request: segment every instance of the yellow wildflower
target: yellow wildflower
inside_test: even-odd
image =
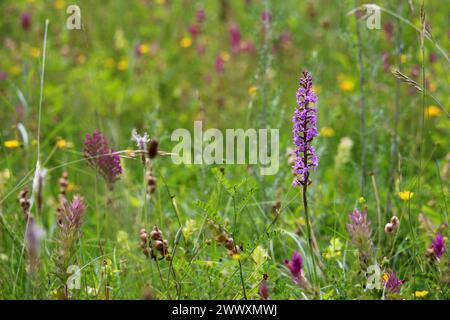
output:
[[[150,50],[150,46],[147,44],[140,44],[139,47],[139,51],[141,54],[145,54],[149,52]]]
[[[325,137],[330,137],[334,136],[334,132],[335,133],[333,129],[329,127],[322,127],[320,131],[320,135],[324,136]]]
[[[359,203],[362,204],[363,204],[367,201],[366,200],[364,197],[360,197],[359,199]]]
[[[406,54],[402,54],[401,56],[400,54],[400,62],[402,63],[406,63],[407,59],[407,55]]]
[[[344,80],[339,83],[339,86],[342,91],[353,91],[354,87],[354,82],[352,80],[346,79],[348,80]]]
[[[402,191],[398,193],[399,198],[404,201],[410,200],[413,197],[414,193],[410,191]]]
[[[62,9],[64,6],[64,1],[62,0],[56,0],[54,3],[54,7],[57,9]]]
[[[20,142],[17,140],[8,140],[4,142],[4,146],[7,148],[13,149],[11,148],[16,148],[20,147]]]
[[[80,65],[83,65],[86,61],[86,56],[82,54],[81,54],[77,56],[76,59],[76,63]]]
[[[40,49],[35,47],[32,47],[29,52],[30,56],[36,58],[40,56]]]
[[[73,191],[75,187],[74,184],[69,182],[69,185],[68,183],[66,190],[68,191],[66,192],[71,192]]]
[[[64,139],[58,139],[56,143],[56,145],[59,149],[63,149],[66,148],[67,144],[67,141]]]
[[[14,65],[9,68],[9,72],[14,75],[16,75],[20,74],[21,70],[22,70],[21,66],[17,65]]]
[[[254,97],[256,94],[258,89],[257,88],[255,85],[251,85],[248,89],[248,94],[252,97]]]
[[[191,46],[192,44],[192,39],[189,37],[186,37],[182,38],[180,42],[180,46],[183,48],[187,48]]]
[[[420,298],[427,296],[429,292],[424,290],[422,291],[416,291],[415,293],[415,297],[419,297]]]
[[[429,105],[431,106],[426,107],[426,111],[425,112],[428,118],[431,118],[436,117],[442,114],[442,110],[438,107],[434,105]]]
[[[228,52],[224,51],[220,53],[220,55],[224,62],[226,62],[230,60],[230,54]]]
[[[241,258],[240,254],[233,254],[232,258],[235,260],[240,260]]]
[[[118,70],[123,71],[127,70],[128,66],[128,62],[127,59],[123,58],[118,62],[117,66]]]

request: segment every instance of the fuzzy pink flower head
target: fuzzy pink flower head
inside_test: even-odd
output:
[[[286,259],[284,262],[284,263],[289,269],[291,273],[294,278],[298,278],[301,274],[302,266],[302,258],[300,254],[296,251],[294,251],[291,260]]]
[[[94,130],[92,136],[87,133],[84,143],[84,155],[89,165],[98,171],[106,181],[110,189],[112,189],[114,183],[118,180],[120,175],[122,172],[122,168],[120,162],[120,156],[111,149],[110,148],[107,139],[98,130]]]
[[[21,24],[22,28],[26,31],[28,31],[31,25],[31,15],[28,13],[23,13],[21,17]]]
[[[229,35],[230,39],[231,51],[234,53],[238,53],[240,50],[241,39],[241,35],[239,27],[234,23],[232,23],[229,28]]]
[[[393,293],[400,293],[401,287],[405,281],[403,280],[398,279],[398,278],[395,272],[394,273],[393,271],[388,273],[388,278],[385,284],[385,287],[388,292]]]

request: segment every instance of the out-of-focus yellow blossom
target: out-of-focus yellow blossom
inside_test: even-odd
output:
[[[160,5],[164,5],[166,2],[166,0],[156,0],[156,3]]]
[[[399,198],[404,201],[410,200],[413,197],[414,193],[410,191],[400,191],[398,194]]]
[[[347,91],[347,92],[355,90],[354,89],[354,82],[351,80],[342,80],[344,81],[340,82],[339,86],[342,91]]]
[[[424,290],[422,291],[416,291],[415,293],[415,297],[419,297],[420,298],[427,296],[429,292]]]
[[[328,246],[323,254],[324,258],[327,259],[332,259],[341,256],[342,252],[341,252],[343,245],[339,238],[332,238],[330,241],[330,245]]]
[[[13,149],[11,148],[16,148],[20,147],[20,142],[17,140],[8,140],[4,142],[4,146],[7,148]]]
[[[104,62],[104,66],[108,68],[113,68],[115,64],[115,62],[113,58],[107,58]]]
[[[428,118],[431,118],[436,117],[442,114],[442,110],[438,107],[434,105],[429,105],[431,106],[426,107],[425,113]]]
[[[301,217],[297,219],[296,222],[298,225],[302,226],[306,226],[306,222],[304,218],[302,217]]]
[[[407,59],[407,55],[405,54],[401,54],[400,57],[400,62],[402,63],[406,63]]]
[[[11,177],[11,173],[10,173],[9,169],[5,169],[2,171],[0,171],[0,193],[2,189],[2,188],[10,178]]]
[[[224,51],[220,53],[220,55],[224,62],[228,62],[230,59],[230,54],[228,52]]]
[[[191,46],[192,44],[192,39],[189,37],[186,37],[182,38],[180,42],[180,46],[183,48],[187,48]]]
[[[69,182],[69,184],[67,186],[66,191],[68,192],[72,192],[75,188],[74,184]]]
[[[353,91],[355,86],[353,79],[352,79],[349,77],[342,74],[338,74],[337,77],[338,84],[340,89],[343,91],[348,91],[346,92]]]
[[[150,52],[150,46],[147,44],[143,44],[145,43],[139,45],[139,52],[142,54],[146,54]]]
[[[62,138],[58,138],[56,144],[57,148],[62,149],[68,148],[72,148],[74,144]]]
[[[30,56],[36,58],[40,56],[40,49],[36,47],[32,47],[29,52]]]
[[[76,59],[76,63],[80,65],[81,65],[85,64],[86,60],[86,56],[82,54],[81,54],[77,56]]]
[[[324,127],[320,129],[320,135],[324,136],[325,137],[330,137],[334,136],[335,133],[333,129],[329,127]]]
[[[240,260],[241,259],[241,255],[239,254],[233,254],[232,258],[234,259],[232,260]]]
[[[117,69],[121,71],[123,71],[127,70],[128,66],[128,62],[127,59],[123,58],[118,62],[117,67]]]
[[[9,73],[14,74],[12,75],[16,75],[20,74],[21,70],[22,70],[21,66],[17,65],[14,65],[9,68]]]
[[[436,92],[437,88],[437,86],[435,82],[430,81],[429,86],[429,91],[432,92]]]
[[[257,88],[255,85],[251,85],[248,89],[248,94],[252,97],[254,97],[256,94],[258,89]]]
[[[387,282],[389,278],[389,276],[386,272],[385,274],[384,272],[383,277],[384,282]]]
[[[360,197],[359,199],[359,203],[361,204],[365,204],[366,200],[364,197]]]
[[[65,3],[64,2],[63,0],[55,0],[54,5],[55,8],[57,9],[61,9],[63,8]]]

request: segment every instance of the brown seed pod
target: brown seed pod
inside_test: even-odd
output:
[[[154,138],[150,140],[151,141],[147,144],[148,152],[148,157],[151,159],[155,158],[158,154],[158,149],[159,143],[157,139]]]

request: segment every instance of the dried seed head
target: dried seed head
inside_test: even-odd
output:
[[[59,188],[60,188],[59,192],[61,196],[65,196],[66,195],[68,184],[69,186],[68,173],[64,171],[60,179],[59,180]]]
[[[155,225],[150,233],[150,237],[154,240],[162,240],[162,232],[158,229],[159,228]]]
[[[151,159],[155,158],[158,154],[158,149],[159,143],[157,139],[154,138],[153,137],[147,145],[148,157]]]
[[[29,211],[31,206],[30,201],[28,197],[29,190],[26,186],[19,194],[19,201],[25,220],[29,221],[28,220],[30,217],[31,216]]]
[[[233,238],[228,238],[226,241],[224,246],[228,249],[231,250],[235,249],[233,248],[235,247]]]
[[[149,194],[153,194],[156,190],[156,184],[157,180],[155,176],[153,176],[153,174],[150,170],[147,175],[147,190]]]
[[[156,240],[154,243],[155,248],[160,251],[161,251],[165,248],[164,247],[163,241],[159,240]]]
[[[400,223],[400,222],[397,216],[393,216],[391,219],[391,222],[394,227],[398,227]]]
[[[394,229],[394,225],[391,223],[387,223],[385,226],[384,231],[387,233],[392,233]]]

